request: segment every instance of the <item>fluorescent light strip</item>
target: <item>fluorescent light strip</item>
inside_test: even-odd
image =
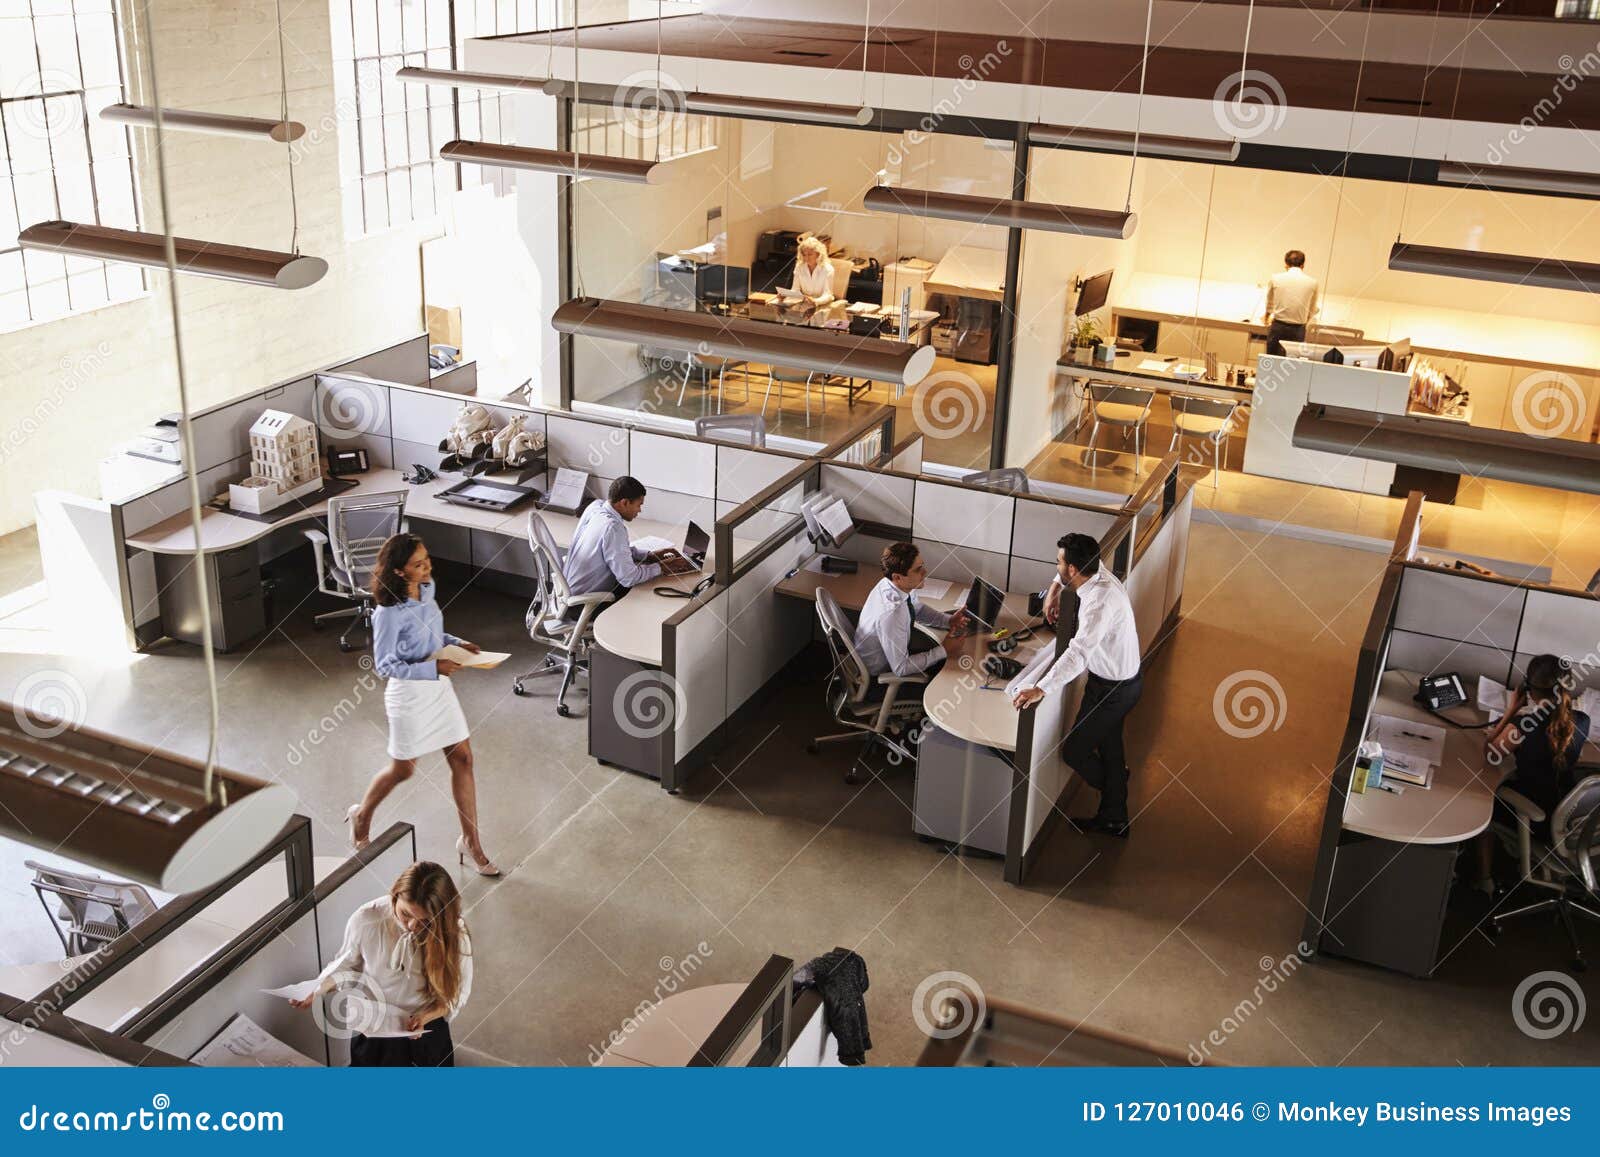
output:
[[[551,322],[558,332],[760,363],[809,372],[840,375],[913,386],[928,374],[936,357],[933,348],[814,327],[719,316],[707,313],[593,298],[579,298],[564,303],[555,312]]]
[[[1392,247],[1388,265],[1390,270],[1448,276],[1518,285],[1593,293],[1600,292],[1600,265],[1589,263],[1471,250],[1443,248],[1396,242]]]
[[[489,89],[507,91],[531,91],[553,96],[561,95],[566,90],[566,81],[553,78],[543,78],[416,67],[403,67],[396,72],[397,79],[405,82],[442,85],[451,87]]]
[[[1236,160],[1240,151],[1239,140],[1216,140],[1141,133],[1137,135],[1138,155],[1229,163]],[[1136,134],[1091,128],[1035,124],[1029,130],[1030,144],[1060,147],[1072,147],[1132,154],[1135,149]]]
[[[1490,188],[1507,188],[1535,192],[1565,193],[1600,198],[1600,175],[1493,166],[1474,166],[1457,162],[1444,161],[1439,164],[1438,181],[1448,184]]]
[[[1294,447],[1457,474],[1466,474],[1580,493],[1600,494],[1600,446],[1557,437],[1540,437],[1503,430],[1467,426],[1461,423],[1312,404],[1305,405],[1295,423],[1292,439]]]
[[[305,134],[305,126],[299,122],[234,115],[164,108],[161,112],[163,128],[222,135],[267,139],[281,143],[297,140]],[[155,110],[149,107],[118,103],[104,107],[99,114],[102,120],[136,127],[155,128]]]
[[[1055,204],[879,185],[869,189],[862,199],[866,208],[880,212],[952,220],[1010,228],[1032,229],[1118,239],[1132,237],[1137,225],[1137,215],[1126,211],[1112,211]]]
[[[282,289],[300,289],[316,283],[327,273],[327,262],[316,257],[175,237],[173,243],[179,272]],[[51,221],[28,226],[17,235],[21,248],[166,269],[164,235],[62,221]]]
[[[439,158],[459,163],[468,163],[545,172],[574,177],[592,177],[642,184],[661,185],[671,179],[673,172],[667,163],[599,155],[461,140],[453,140],[440,147]]]
[[[862,127],[870,123],[874,115],[871,107],[808,103],[778,99],[692,92],[683,95],[686,110],[695,113],[766,117],[816,124],[830,124]]]

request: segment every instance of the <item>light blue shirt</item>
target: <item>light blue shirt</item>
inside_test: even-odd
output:
[[[887,576],[876,585],[866,601],[860,615],[854,641],[856,650],[874,678],[891,671],[898,677],[921,673],[945,659],[946,655],[941,647],[913,654],[908,651],[914,621],[938,629],[949,629],[951,615],[922,605],[895,585]]]
[[[431,658],[442,646],[462,641],[444,630],[442,612],[435,600],[435,583],[427,582],[419,585],[419,597],[395,605],[375,607],[373,617],[373,642],[374,668],[379,675],[388,678],[431,680],[438,679],[436,662]]]
[[[650,553],[631,546],[626,521],[607,501],[594,501],[583,511],[576,529],[562,570],[573,596],[612,591],[617,585],[633,587],[657,577],[663,572],[660,564],[645,561]]]

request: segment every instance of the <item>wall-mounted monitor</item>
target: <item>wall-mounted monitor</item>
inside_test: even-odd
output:
[[[1076,316],[1085,316],[1106,305],[1114,270],[1107,270],[1082,282],[1074,312]]]

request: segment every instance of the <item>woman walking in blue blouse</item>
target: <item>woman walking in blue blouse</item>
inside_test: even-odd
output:
[[[452,789],[463,833],[455,845],[462,865],[469,854],[479,875],[497,876],[501,873],[482,850],[477,819],[475,782],[468,726],[449,677],[462,666],[453,660],[432,658],[441,647],[452,643],[476,654],[481,648],[444,631],[442,612],[436,604],[430,557],[420,536],[401,532],[382,545],[371,583],[376,605],[373,618],[374,669],[388,680],[385,695],[391,763],[372,779],[361,802],[348,809],[346,817],[356,850],[367,845],[372,817],[385,797],[414,773],[418,757],[442,749],[450,769]]]

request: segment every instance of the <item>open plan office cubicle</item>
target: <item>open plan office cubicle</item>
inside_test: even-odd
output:
[[[1496,790],[1515,765],[1508,759],[1492,765],[1485,756],[1484,729],[1491,719],[1472,702],[1479,675],[1511,687],[1520,685],[1530,658],[1552,653],[1570,661],[1575,693],[1600,686],[1600,597],[1533,581],[1464,571],[1419,556],[1417,545],[1426,508],[1420,493],[1411,494],[1361,646],[1346,727],[1332,767],[1303,941],[1316,951],[1364,961],[1420,977],[1430,975],[1440,961],[1445,912],[1461,847],[1490,826]],[[1358,745],[1372,733],[1375,715],[1444,728],[1443,754],[1428,788],[1407,786],[1403,794],[1351,790]],[[1448,712],[1432,713],[1414,700],[1421,677],[1446,673],[1461,675],[1469,702]],[[1592,735],[1581,762],[1600,762]]]

